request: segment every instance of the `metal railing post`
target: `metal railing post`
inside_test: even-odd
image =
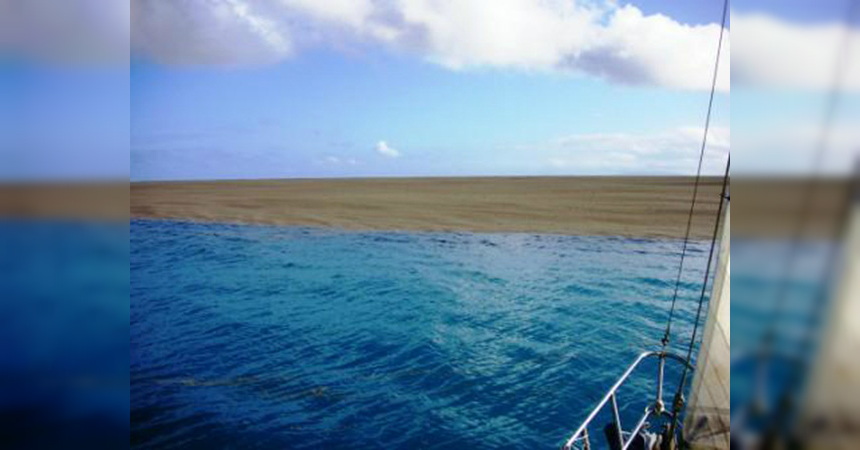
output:
[[[620,416],[617,403],[616,392],[643,360],[650,357],[658,357],[660,370],[658,377],[658,404],[651,408],[647,408],[645,414],[635,428],[629,434],[634,437],[642,430],[650,414],[665,415],[665,405],[662,411],[656,411],[662,405],[663,387],[663,374],[666,360],[671,359],[682,364],[689,369],[693,369],[685,359],[677,355],[664,351],[650,351],[641,353],[609,390],[572,435],[561,448],[565,450],[570,450],[578,448],[577,443],[583,439],[585,448],[590,449],[590,445],[587,428],[608,403],[612,403],[616,430],[619,435],[620,448],[625,449]],[[633,441],[632,436],[627,443],[628,447]]]
[[[611,396],[611,401],[615,426],[618,437],[619,450],[624,448],[624,438],[622,432],[622,428],[620,416],[618,407],[617,403],[616,394],[613,392]]]
[[[663,413],[664,409],[663,393],[664,377],[664,373],[666,357],[665,354],[661,354],[659,358],[658,372],[657,393],[657,398],[655,404],[655,411],[658,415]]]

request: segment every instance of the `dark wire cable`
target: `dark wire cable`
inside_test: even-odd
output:
[[[723,206],[728,200],[726,195],[730,173],[730,155],[728,156],[722,184],[722,189],[711,241],[708,259],[701,290],[698,302],[697,311],[685,359],[686,363],[683,370],[673,402],[672,422],[671,423],[669,436],[674,436],[677,429],[678,420],[684,400],[683,395],[690,369],[693,350],[695,346],[698,330],[703,310],[712,267],[715,254],[715,250],[722,221],[721,221]]]
[[[727,19],[729,0],[724,0],[719,39],[715,61],[702,142],[699,155],[697,171],[694,186],[685,232],[680,260],[673,292],[671,304],[664,335],[661,341],[664,350],[668,344],[671,334],[671,329],[687,252],[694,213],[696,205],[705,151],[706,150],[715,93],[724,34]]]
[[[707,289],[714,257],[716,245],[721,227],[721,218],[724,205],[726,201],[726,195],[730,173],[730,154],[726,164],[725,174],[723,178],[721,195],[711,241],[709,254],[697,308],[697,311],[690,340],[687,351],[686,359],[687,363],[684,370],[681,387],[682,388],[689,369],[703,308],[707,294]]]
[[[663,350],[667,347],[671,334],[671,328],[685,260],[701,175],[701,171],[707,142],[718,74],[724,34],[728,13],[729,0],[724,0],[722,13],[720,35],[715,60],[708,106],[693,195],[689,212],[682,252],[666,329],[662,342]],[[694,326],[686,359],[687,363],[684,368],[674,399],[672,409],[672,418],[668,432],[669,439],[674,440],[677,433],[678,421],[683,403],[683,393],[689,371],[689,366],[696,337],[706,294],[717,239],[720,227],[723,205],[727,199],[727,189],[730,170],[730,154],[727,160],[717,214],[714,226],[707,266],[705,273]]]

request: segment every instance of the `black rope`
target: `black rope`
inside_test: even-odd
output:
[[[690,369],[693,350],[696,342],[696,338],[707,293],[707,289],[715,253],[716,245],[720,229],[722,212],[725,201],[730,171],[730,155],[728,156],[722,184],[722,192],[715,221],[705,273],[692,332],[685,359],[686,361],[673,401],[673,406],[672,419],[669,436],[674,436],[676,432],[678,420],[684,402],[683,395]]]
[[[723,205],[728,200],[727,189],[730,170],[730,154],[729,154],[723,179],[721,193],[711,241],[709,254],[692,333],[686,357],[686,363],[673,400],[672,413],[672,418],[668,433],[669,438],[674,440],[677,432],[678,420],[684,402],[683,393],[689,373],[691,360],[705,299],[718,236],[720,228]],[[688,245],[692,221],[696,203],[702,168],[709,130],[723,41],[728,11],[729,0],[724,0],[721,21],[721,27],[714,67],[704,132],[700,152],[696,178],[687,224],[681,258],[673,294],[672,302],[665,332],[662,342],[664,351],[669,342],[676,303]]]
[[[661,341],[664,350],[668,344],[671,334],[671,329],[687,252],[700,182],[702,169],[709,131],[718,74],[724,34],[727,18],[729,0],[724,0],[718,46],[714,66],[703,136],[692,197],[686,226],[681,255],[672,297],[671,305],[664,335]],[[723,191],[722,196],[727,195]]]
[[[715,222],[710,247],[709,254],[697,308],[696,316],[693,327],[691,338],[688,346],[686,358],[687,363],[682,376],[682,381],[679,390],[683,389],[685,383],[685,379],[689,370],[692,355],[703,309],[704,301],[707,295],[707,288],[715,252],[716,244],[720,230],[721,220],[720,220],[725,202],[724,197],[727,189],[730,171],[730,154],[727,161],[722,184],[722,193]]]

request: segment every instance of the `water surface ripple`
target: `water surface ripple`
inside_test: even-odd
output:
[[[679,241],[513,234],[356,232],[300,228],[136,220],[131,222],[131,444],[137,448],[523,448],[556,448],[635,356],[644,349],[653,348],[661,335],[681,246]],[[707,252],[706,243],[692,243],[680,301],[675,346],[684,345],[690,328]],[[624,417],[639,417],[652,379],[651,373],[627,386],[620,397]]]

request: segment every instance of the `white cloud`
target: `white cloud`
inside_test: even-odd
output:
[[[11,52],[33,58],[63,62],[127,63],[130,52],[166,64],[260,65],[284,61],[312,45],[336,48],[372,45],[411,55],[454,70],[483,67],[582,74],[620,83],[700,90],[708,89],[719,27],[716,23],[691,26],[660,14],[645,15],[638,8],[611,0],[235,0],[147,0],[115,1],[93,0],[31,0],[15,2],[0,0],[0,52]],[[729,90],[729,68],[737,85],[770,86],[821,90],[830,88],[838,59],[849,63],[844,79],[846,90],[860,91],[860,30],[852,28],[849,54],[838,54],[847,26],[835,22],[812,24],[797,23],[762,13],[732,13],[732,29],[743,43],[732,55],[727,32],[718,85],[721,91]]]
[[[525,0],[479,0],[470,2],[419,0],[401,0],[400,12],[406,29],[423,30],[422,35],[416,37],[427,58],[446,66],[453,68],[472,66],[510,66],[526,68],[548,68],[562,63],[565,56],[571,49],[584,48],[594,31],[592,25],[598,18],[597,12],[578,6],[572,2],[537,2]]]
[[[190,0],[180,1],[136,0],[132,13],[133,48],[139,53],[162,63],[183,64],[262,64],[283,61],[306,46],[323,45],[337,48],[369,44],[407,53],[454,70],[484,67],[590,75],[625,84],[662,86],[684,89],[707,89],[710,85],[717,40],[721,28],[716,24],[689,26],[662,15],[645,15],[633,5],[617,6],[616,1],[538,0],[335,0],[326,2],[314,0]],[[728,56],[722,62],[725,72],[720,78],[720,90],[728,91]],[[727,32],[725,54],[729,54]]]
[[[692,90],[706,90],[710,88],[713,76],[713,69],[721,27],[717,24],[694,26],[682,24],[664,15],[645,15],[635,7],[628,5],[614,11],[607,26],[598,28],[598,36],[592,45],[585,49],[573,62],[575,68],[588,73],[626,84],[650,84]],[[729,91],[730,79],[731,48],[728,29],[724,34],[716,89],[723,92]]]
[[[402,155],[401,154],[400,151],[388,145],[386,141],[379,141],[376,145],[375,149],[378,154],[391,158],[396,158]]]
[[[274,13],[278,10],[260,7],[270,5],[267,1],[251,3],[244,0],[218,0],[214,1],[192,0],[178,1],[138,0],[132,2],[132,50],[146,55],[161,63],[172,64],[214,64],[233,65],[274,63],[282,60],[291,54],[293,47],[287,21],[279,20]]]
[[[696,171],[703,132],[702,127],[682,127],[669,131],[651,134],[609,133],[573,135],[557,139],[547,145],[537,146],[548,150],[549,156],[546,161],[550,168],[563,172],[606,174],[642,173],[661,174],[690,174]],[[730,148],[730,130],[725,127],[712,127],[709,133],[702,173],[712,175],[721,174],[724,169],[725,160]]]
[[[860,90],[860,32],[855,28],[849,31],[844,24],[837,23],[821,24],[804,24],[794,23],[764,14],[742,14],[732,13],[732,25],[735,36],[740,45],[732,56],[733,63],[732,78],[739,85],[743,85],[820,90],[830,88],[833,84],[835,70],[840,59],[846,64],[843,88],[854,91]],[[846,35],[851,40],[847,54],[840,54]]]
[[[358,28],[364,26],[368,17],[373,12],[373,3],[369,0],[279,0],[287,8],[291,8],[305,13],[310,17],[318,20],[344,24],[353,27]]]
[[[323,158],[322,162],[331,165],[348,165],[353,166],[358,165],[358,161],[354,158],[346,158],[332,155],[328,155]]]

